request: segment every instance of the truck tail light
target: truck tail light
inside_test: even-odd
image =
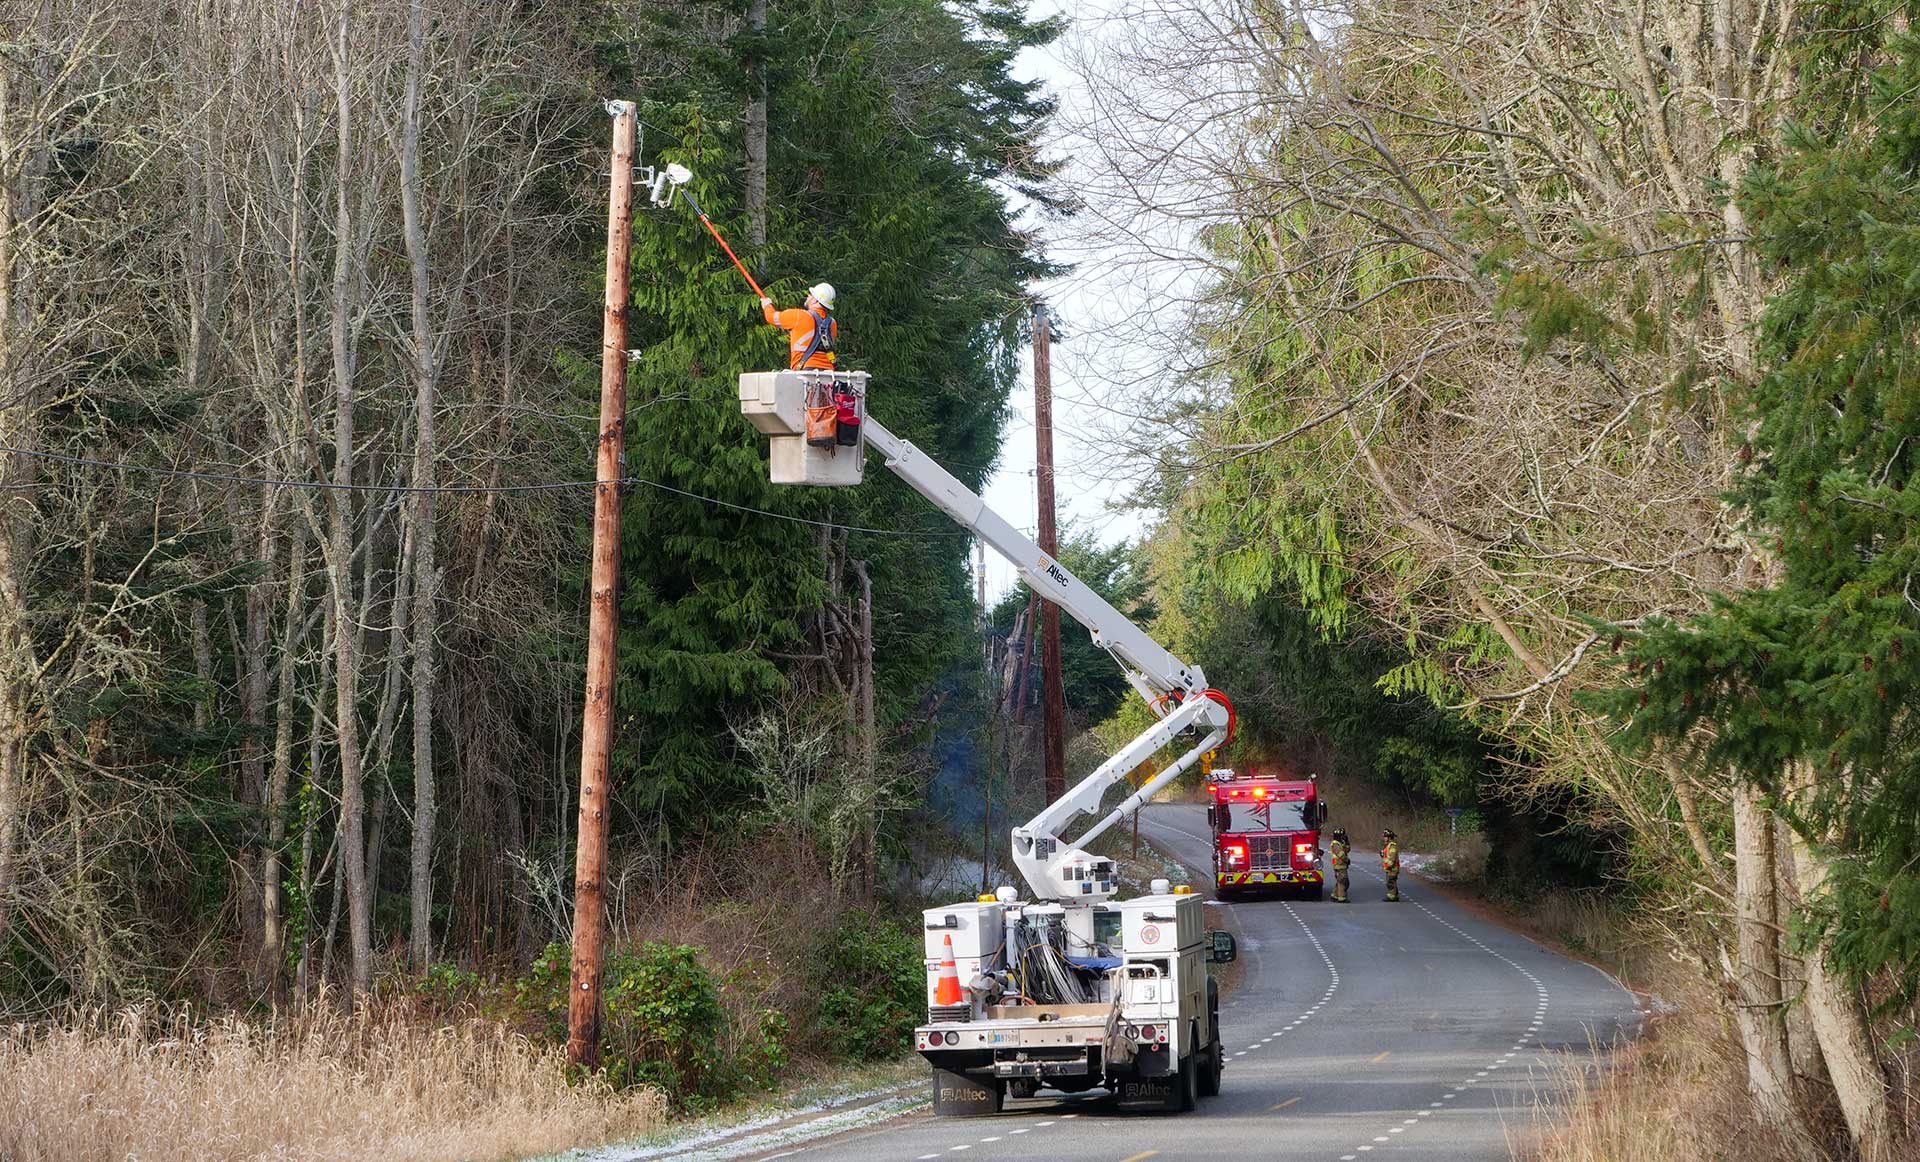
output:
[[[947,1045],[957,1045],[959,1038],[959,1034],[955,1031],[947,1031],[944,1035],[944,1040]]]
[[[1293,846],[1293,864],[1297,867],[1311,867],[1315,858],[1315,844],[1308,842],[1296,842]]]
[[[1234,842],[1224,845],[1222,851],[1225,864],[1228,868],[1245,867],[1249,861],[1248,847],[1245,842]]]
[[[1146,1025],[1141,1028],[1140,1032],[1141,1040],[1145,1042],[1152,1042],[1157,1040],[1159,1035],[1159,1031],[1157,1027],[1153,1025]]]

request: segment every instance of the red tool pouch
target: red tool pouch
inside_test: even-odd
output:
[[[860,417],[857,409],[856,398],[853,394],[846,392],[837,392],[834,397],[837,426],[837,443],[841,446],[856,446],[860,439]]]

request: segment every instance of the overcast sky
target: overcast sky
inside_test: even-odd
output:
[[[1057,512],[1063,531],[1068,523],[1095,530],[1105,544],[1143,535],[1147,514],[1114,510],[1128,493],[1139,467],[1121,457],[1113,433],[1126,424],[1125,400],[1091,359],[1096,341],[1109,342],[1115,316],[1145,308],[1115,264],[1085,253],[1070,224],[1045,229],[1055,257],[1078,263],[1078,271],[1036,289],[1053,307],[1057,330],[1068,336],[1052,347]],[[1011,414],[997,469],[984,490],[989,506],[1032,536],[1036,529],[1035,438],[1031,351],[1024,353],[1021,380],[1010,401]],[[1063,43],[1022,54],[1014,71],[1021,79],[1041,79],[1066,108],[1064,122],[1079,123],[1088,116],[1074,73],[1067,62],[1069,48]],[[1036,18],[1068,10],[1078,22],[1078,37],[1089,37],[1100,6],[1036,0],[1031,9]],[[990,602],[1018,584],[1013,566],[990,552],[987,571]],[[1078,156],[1067,141],[1058,141],[1050,152],[1067,158]]]

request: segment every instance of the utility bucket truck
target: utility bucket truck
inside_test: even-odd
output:
[[[933,1067],[934,1112],[940,1116],[999,1112],[1006,1095],[1030,1096],[1043,1086],[1068,1091],[1109,1088],[1127,1105],[1189,1111],[1199,1096],[1217,1094],[1224,1064],[1214,987],[1205,965],[1235,958],[1231,934],[1205,931],[1202,897],[1157,879],[1149,895],[1118,901],[1115,863],[1085,848],[1230,736],[1234,719],[1228,698],[1207,686],[1203,672],[1177,659],[921,451],[866,414],[867,378],[862,372],[785,371],[744,373],[738,386],[741,410],[772,442],[769,464],[774,482],[848,486],[861,482],[866,446],[881,454],[886,468],[1014,564],[1028,585],[1087,626],[1094,642],[1112,655],[1159,720],[1012,835],[1013,861],[1029,888],[1027,897],[1009,885],[976,900],[928,909],[924,915],[928,1021],[915,1031],[915,1046]],[[806,440],[806,407],[824,388],[855,399],[858,437],[853,445],[815,446]],[[1110,810],[1103,807],[1103,794],[1172,743],[1176,757]],[[1094,821],[1072,837],[1082,815]]]

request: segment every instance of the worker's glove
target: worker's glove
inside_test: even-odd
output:
[[[762,296],[759,301],[762,306],[764,307],[773,306],[772,301],[770,297]]]

